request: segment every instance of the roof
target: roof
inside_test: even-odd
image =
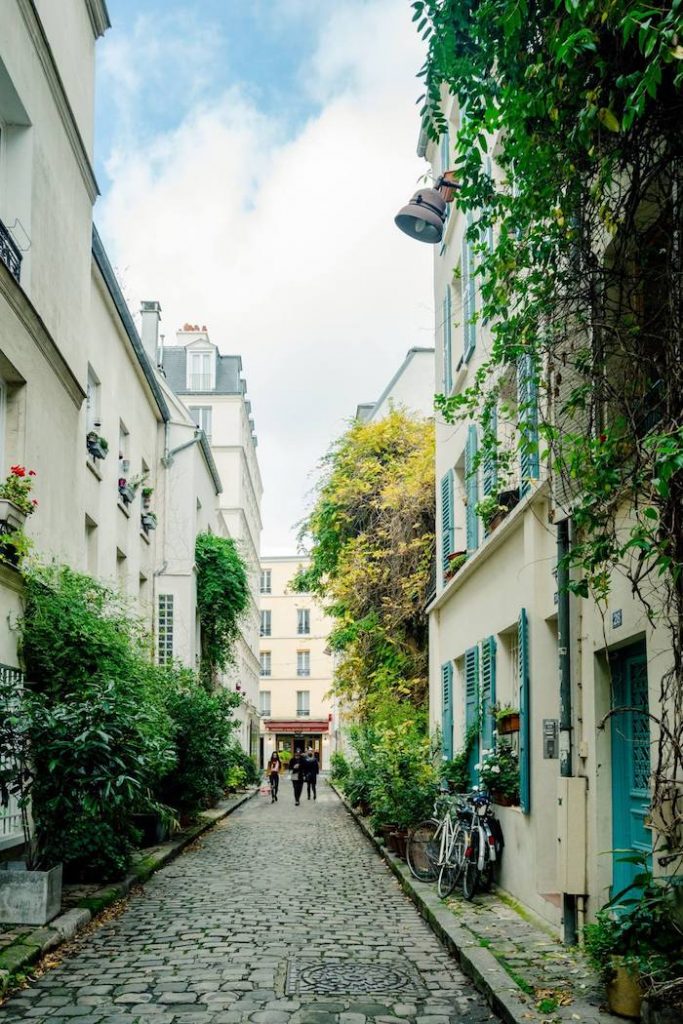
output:
[[[222,355],[216,352],[216,387],[204,393],[223,395],[244,395],[246,391],[246,381],[241,377],[242,362],[240,356],[230,355]],[[172,346],[164,345],[162,350],[161,361],[168,382],[173,391],[179,395],[196,394],[200,392],[188,390],[186,370],[187,350],[185,346]]]
[[[433,357],[435,352],[434,347],[415,346],[409,349],[404,360],[392,377],[375,403],[359,405],[357,408],[356,418],[362,422],[366,422],[371,419],[374,412],[385,400],[391,393],[394,387],[403,374],[410,363],[417,354],[428,354]]]
[[[170,422],[170,412],[155,372],[150,363],[133,320],[98,232],[93,224],[92,237],[92,253],[120,319],[121,323],[148,384],[163,421]]]

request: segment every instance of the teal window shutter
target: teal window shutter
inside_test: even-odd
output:
[[[479,763],[480,751],[478,722],[479,716],[479,648],[477,646],[466,650],[465,655],[465,722],[466,736],[469,740],[470,733],[476,731],[476,736],[473,743],[468,760],[468,770],[471,786],[478,784],[478,773],[474,766]]]
[[[453,695],[452,691],[453,671],[452,662],[442,664],[441,672],[442,688],[442,752],[444,758],[450,760],[453,756]]]
[[[522,608],[518,621],[519,694],[520,725],[519,742],[520,799],[520,807],[523,813],[530,814],[531,802],[531,791],[530,772],[531,766],[530,753],[530,692],[529,659],[528,623],[526,610]]]
[[[454,484],[453,471],[449,470],[441,480],[441,496],[442,554],[442,571],[444,577],[449,567],[449,555],[453,552],[454,540]]]
[[[483,461],[483,494],[486,496],[497,491],[497,408],[493,406],[484,422],[483,431],[485,446]]]
[[[448,396],[451,392],[453,387],[452,366],[452,309],[451,288],[447,285],[445,296],[443,302],[443,381],[444,393]]]
[[[538,407],[535,371],[531,354],[526,353],[518,358],[517,373],[518,405],[518,421],[520,433],[520,495],[528,493],[530,481],[539,479],[538,422]]]
[[[475,509],[478,499],[478,472],[476,468],[477,440],[477,427],[471,424],[468,429],[465,453],[465,482],[467,498],[466,519],[466,542],[468,551],[476,550],[479,542],[479,521]]]
[[[473,244],[467,236],[473,222],[472,213],[468,212],[465,232],[462,245],[461,270],[462,303],[463,315],[463,350],[464,360],[468,361],[476,347],[476,324],[473,319],[476,312],[476,288]]]
[[[492,749],[495,741],[494,719],[491,710],[496,700],[496,642],[495,637],[491,636],[482,641],[481,650],[481,741],[484,749]]]

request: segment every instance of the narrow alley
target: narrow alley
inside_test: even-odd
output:
[[[0,1021],[60,1024],[77,1019],[81,1024],[226,1024],[363,1024],[371,1020],[387,1024],[415,1021],[421,1024],[474,1024],[495,1019],[481,997],[459,971],[358,829],[326,782],[322,782],[317,800],[294,806],[290,784],[284,780],[278,804],[259,794],[201,840],[200,844],[154,877],[120,916],[88,937],[75,955],[10,1000],[0,1011]]]

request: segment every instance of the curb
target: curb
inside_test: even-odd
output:
[[[199,814],[200,823],[184,831],[178,838],[140,852],[138,858],[134,860],[131,873],[121,881],[105,886],[83,901],[83,905],[69,910],[61,914],[50,923],[22,936],[0,952],[0,997],[10,985],[14,974],[22,971],[46,954],[54,950],[82,930],[108,906],[127,895],[135,885],[143,884],[157,871],[177,858],[181,852],[197,838],[211,829],[220,821],[229,816],[259,792],[257,787],[229,802],[221,802],[217,806]]]
[[[469,977],[495,1013],[507,1024],[528,1024],[547,1020],[546,1016],[538,1014],[532,1002],[526,1001],[526,996],[513,981],[488,948],[481,946],[474,934],[458,924],[453,914],[441,901],[430,883],[422,883],[414,879],[407,865],[388,850],[372,832],[367,822],[351,806],[339,790],[328,780],[329,784],[357,825],[394,874],[404,892],[413,902],[434,933],[444,946],[456,959],[463,973]],[[576,999],[571,1005],[572,1017],[583,1022],[600,1022],[614,1019],[600,1013],[593,1007]]]

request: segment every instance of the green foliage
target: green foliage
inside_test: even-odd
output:
[[[331,755],[330,762],[330,778],[333,783],[343,788],[350,773],[350,766],[344,754],[340,751],[336,751]]]
[[[167,674],[165,705],[173,725],[174,741],[177,759],[175,766],[161,781],[159,791],[161,800],[185,814],[211,806],[224,791],[230,770],[238,766],[239,761],[231,741],[235,724],[233,712],[239,701],[239,695],[223,689],[210,693],[197,682],[193,674],[188,671],[177,670]]]
[[[480,784],[488,791],[498,793],[517,803],[519,802],[519,781],[520,777],[518,757],[511,745],[499,740],[495,749],[482,751],[480,762],[474,767],[479,771]]]
[[[261,776],[254,759],[244,751],[238,742],[232,741],[228,749],[229,764],[226,783],[226,788],[234,790],[243,787],[256,785],[260,780]]]
[[[377,423],[354,423],[331,448],[322,465],[322,477],[315,506],[302,528],[301,539],[311,543],[311,568],[299,574],[296,588],[307,588],[323,598],[335,623],[329,645],[340,655],[334,681],[335,692],[354,702],[359,715],[371,716],[373,703],[389,693],[420,706],[425,705],[427,686],[427,623],[424,609],[434,558],[434,439],[432,423],[412,419],[402,412],[396,411]]]
[[[205,533],[197,536],[195,554],[197,574],[197,600],[201,629],[201,675],[206,687],[215,687],[217,672],[230,664],[234,658],[233,647],[239,635],[239,621],[249,602],[249,587],[245,564],[236,547],[234,540]]]
[[[36,473],[32,470],[27,470],[24,466],[14,465],[5,479],[0,485],[0,498],[11,501],[26,515],[31,515],[35,510],[38,504],[37,500],[30,497]]]

